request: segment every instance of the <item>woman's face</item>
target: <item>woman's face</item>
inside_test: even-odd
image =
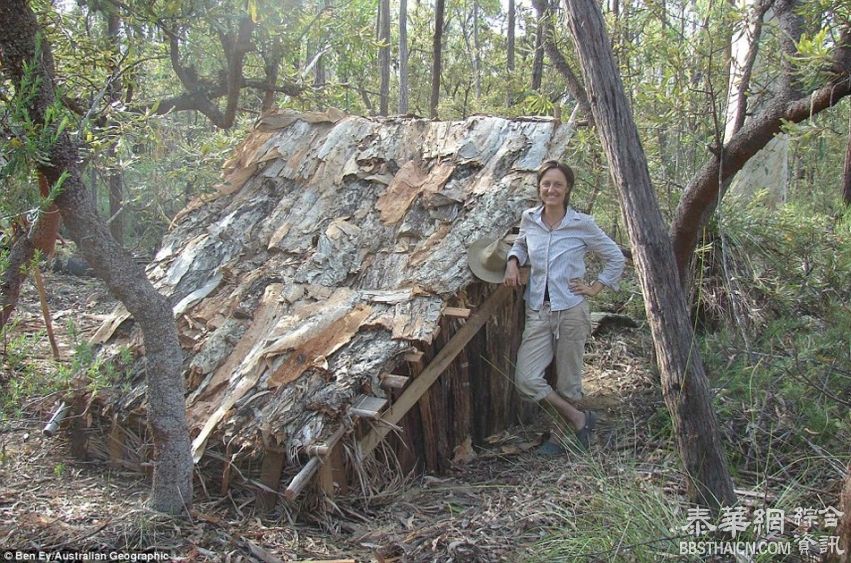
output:
[[[551,168],[545,172],[541,178],[539,185],[539,196],[544,204],[550,206],[556,206],[560,205],[564,208],[569,189],[567,180],[564,174],[558,168]]]

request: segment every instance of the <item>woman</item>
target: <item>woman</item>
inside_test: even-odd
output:
[[[580,445],[587,450],[597,417],[593,411],[582,412],[573,405],[583,397],[581,381],[584,346],[591,329],[588,297],[594,297],[606,287],[616,289],[624,267],[624,256],[618,247],[596,224],[591,216],[580,213],[567,205],[574,185],[574,174],[570,167],[557,161],[546,161],[537,174],[539,198],[543,204],[523,212],[518,238],[509,253],[504,280],[506,286],[520,285],[520,266],[531,264],[531,272],[525,294],[526,306],[526,324],[517,358],[516,383],[521,394],[530,400],[544,403],[555,409],[562,418],[574,428]],[[588,285],[585,281],[585,254],[589,251],[597,253],[605,263],[596,281]],[[545,381],[544,372],[556,354],[557,385],[555,390]],[[544,455],[554,455],[564,451],[557,442],[548,441],[538,449]]]

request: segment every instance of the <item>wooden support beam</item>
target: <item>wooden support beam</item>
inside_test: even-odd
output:
[[[420,351],[409,352],[405,353],[403,357],[404,357],[405,361],[412,363],[420,363],[424,357],[424,353]]]
[[[342,445],[338,443],[322,458],[322,462],[318,474],[319,485],[326,497],[333,499],[338,487],[342,494],[346,494],[348,490],[347,475],[345,469],[345,458]]]
[[[117,467],[122,465],[124,460],[124,445],[125,433],[117,420],[113,420],[111,430],[107,440],[107,447],[110,464]]]
[[[276,492],[274,493],[264,490],[259,491],[257,495],[257,506],[259,511],[263,513],[267,513],[273,510],[277,502],[277,492],[279,488],[285,457],[284,450],[275,448],[266,450],[262,461],[260,481],[267,487]]]
[[[332,467],[332,463],[329,462],[321,463],[318,473],[318,478],[319,486],[325,495],[330,498],[333,498],[335,493],[334,488],[334,473]]]
[[[382,373],[379,377],[382,387],[386,389],[403,389],[411,379],[407,376],[387,373]]]
[[[284,493],[285,499],[292,501],[300,494],[309,483],[320,467],[321,461],[319,457],[312,457],[297,475],[292,480]]]
[[[315,444],[308,447],[307,452],[313,456],[295,477],[291,481],[284,493],[285,498],[290,501],[295,499],[305,488],[323,464],[330,464],[332,473],[339,470],[333,466],[335,461],[333,455],[335,448],[340,440],[346,433],[348,429],[341,425],[327,440],[324,444]]]
[[[362,395],[354,402],[350,412],[351,415],[366,418],[380,418],[381,412],[388,403],[387,399],[378,397]]]
[[[453,307],[446,307],[443,311],[444,316],[459,318],[468,319],[473,311],[469,308]]]
[[[222,475],[220,491],[221,496],[227,496],[231,479],[233,462],[232,455],[232,442],[228,442],[226,446],[224,460],[224,465]]]
[[[414,405],[451,363],[457,355],[512,293],[512,288],[500,285],[486,300],[440,351],[418,377],[416,377],[388,410],[381,419],[385,424],[376,425],[372,430],[360,443],[361,456],[368,456],[391,430]]]

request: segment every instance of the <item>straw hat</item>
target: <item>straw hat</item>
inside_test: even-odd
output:
[[[477,278],[490,283],[502,283],[504,278],[507,256],[512,246],[501,238],[487,237],[474,241],[468,249],[468,265]]]

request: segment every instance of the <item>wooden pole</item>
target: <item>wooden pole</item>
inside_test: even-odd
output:
[[[47,300],[46,292],[42,276],[38,264],[33,264],[33,278],[38,291],[42,312],[46,327],[48,337],[51,347],[54,360],[59,361],[61,357],[55,338],[52,325],[52,321]]]
[[[276,448],[265,449],[265,452],[261,467],[261,483],[276,493],[264,490],[258,492],[257,501],[257,506],[259,511],[265,513],[269,512],[274,509],[277,501],[277,492],[279,488],[285,457],[284,450]]]
[[[503,285],[493,292],[478,309],[446,344],[419,376],[415,378],[380,420],[386,424],[377,424],[372,430],[360,443],[360,455],[364,457],[370,454],[391,430],[418,401],[449,365],[464,347],[512,293],[512,289]]]
[[[333,454],[339,441],[346,433],[348,429],[341,425],[327,440],[324,444],[311,445],[307,451],[315,454],[292,480],[283,494],[287,500],[294,500],[304,489],[310,482],[322,465],[326,464],[330,466],[331,474],[339,472],[339,468],[334,466],[336,459]],[[327,475],[322,479],[329,479]]]

